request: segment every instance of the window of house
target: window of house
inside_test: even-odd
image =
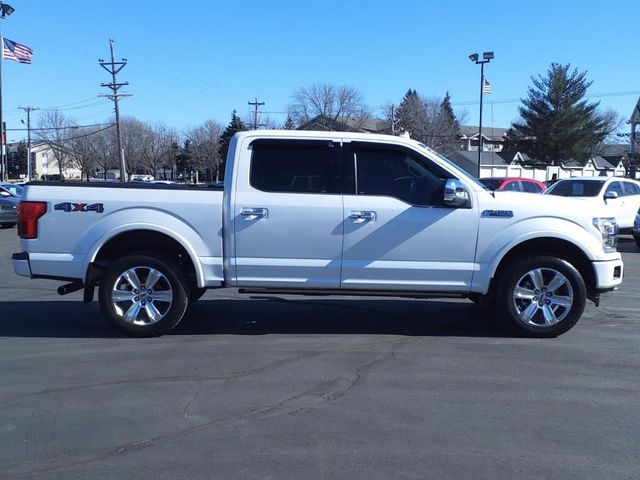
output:
[[[328,142],[306,141],[292,142],[269,141],[264,143],[258,142],[252,144],[252,154],[250,172],[250,185],[259,190],[267,192],[294,193],[313,193],[318,194],[341,193],[340,176],[339,148]]]
[[[413,205],[441,205],[443,197],[446,179],[451,177],[444,172],[436,168],[426,159],[402,150],[389,149],[382,147],[356,147],[355,152],[356,176],[356,189],[358,195],[372,195],[391,196]]]

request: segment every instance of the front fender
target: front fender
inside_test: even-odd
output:
[[[571,243],[584,253],[591,260],[604,260],[617,254],[605,254],[602,249],[602,245],[597,235],[589,231],[580,223],[564,218],[548,216],[525,219],[505,226],[500,224],[501,218],[483,219],[479,233],[477,254],[476,258],[477,270],[472,282],[472,290],[483,293],[487,293],[491,279],[495,274],[500,263],[509,252],[519,245],[529,240],[549,238],[561,240]]]

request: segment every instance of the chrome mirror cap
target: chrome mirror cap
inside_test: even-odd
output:
[[[470,198],[469,194],[462,183],[457,179],[447,179],[445,184],[443,200],[443,203],[448,206],[461,208],[470,206]]]

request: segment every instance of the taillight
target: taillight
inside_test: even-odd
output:
[[[17,217],[18,215],[18,234],[21,239],[36,239],[38,235],[38,221],[47,211],[47,202],[21,201],[18,206]]]

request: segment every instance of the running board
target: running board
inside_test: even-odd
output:
[[[398,291],[355,290],[331,289],[302,289],[268,288],[241,288],[237,291],[241,294],[258,294],[281,295],[321,296],[360,296],[383,297],[396,297],[422,299],[433,298],[468,298],[468,293],[432,292]]]

